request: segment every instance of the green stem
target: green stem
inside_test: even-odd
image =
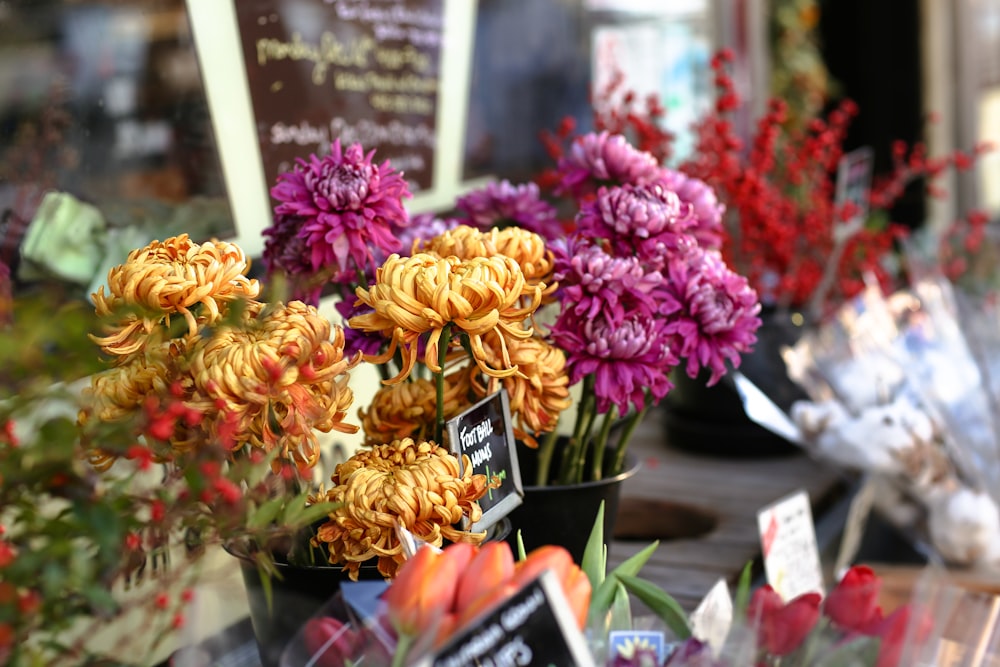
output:
[[[398,638],[391,665],[394,667],[404,667],[408,653],[414,641],[414,637],[406,633],[401,633]]]
[[[578,447],[575,451],[575,457],[571,482],[582,483],[586,457],[593,445],[592,434],[593,426],[597,418],[596,399],[594,392],[594,380],[591,376],[589,385],[585,383],[584,389],[588,394],[585,404],[586,408],[586,417]]]
[[[575,467],[581,451],[585,452],[585,429],[589,415],[596,400],[594,396],[593,387],[595,381],[593,376],[586,376],[583,381],[581,396],[572,437],[564,453],[560,469],[560,483],[565,484],[573,482],[575,478]]]
[[[614,461],[611,469],[609,475],[615,475],[621,472],[623,466],[628,444],[636,428],[645,416],[649,408],[650,403],[648,399],[643,409],[631,414],[627,419],[624,428],[617,445]]]
[[[443,329],[439,340],[438,363],[440,370],[435,373],[436,385],[436,409],[435,432],[435,442],[439,445],[443,443],[444,423],[444,409],[445,365],[451,338],[451,325],[446,325]]]
[[[535,482],[535,486],[546,486],[548,482],[549,474],[551,467],[551,463],[558,437],[558,422],[551,432],[546,434],[538,449],[538,465]]]
[[[595,481],[602,479],[604,474],[603,465],[603,461],[609,433],[614,420],[617,416],[617,405],[612,405],[610,409],[605,413],[599,434],[594,446],[594,452],[591,464],[592,469],[591,478]]]

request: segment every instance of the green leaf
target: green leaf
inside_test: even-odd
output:
[[[518,561],[524,561],[526,558],[526,551],[524,546],[522,533],[520,529],[518,529],[516,535],[517,555]]]
[[[623,629],[631,629],[632,625],[630,600],[628,592],[624,586],[620,581],[616,581],[614,595],[611,607],[610,622],[610,630]]]
[[[621,575],[636,576],[655,551],[660,541],[655,541],[617,566],[606,579],[594,589],[591,599],[591,610],[597,610],[601,613],[608,609],[612,601],[616,584],[615,577]]]
[[[330,512],[339,507],[341,503],[323,502],[306,505],[306,496],[300,496],[290,500],[285,513],[281,522],[283,526],[293,529],[308,526],[328,516]]]
[[[590,582],[592,590],[596,590],[606,578],[606,567],[605,546],[603,534],[603,530],[605,507],[603,499],[597,513],[590,535],[586,544],[581,564],[581,568],[588,578]]]
[[[753,562],[749,560],[744,567],[739,578],[734,598],[734,619],[740,619],[745,618],[750,595]]]
[[[628,591],[634,595],[660,617],[671,631],[681,640],[687,639],[692,635],[685,612],[675,599],[657,586],[645,580],[626,574],[619,573],[615,575]]]
[[[277,497],[269,500],[260,505],[249,517],[247,523],[247,527],[252,530],[260,529],[265,527],[272,523],[281,511],[286,501],[285,497]]]

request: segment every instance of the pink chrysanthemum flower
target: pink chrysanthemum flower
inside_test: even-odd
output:
[[[308,161],[297,159],[293,170],[278,175],[278,184],[271,189],[271,195],[280,202],[275,208],[276,215],[297,216],[302,224],[299,234],[305,241],[309,260],[314,271],[335,267],[337,272],[353,273],[355,267],[375,266],[374,250],[387,255],[400,249],[398,230],[409,222],[401,200],[412,195],[403,177],[386,161],[380,166],[372,163],[373,151],[365,154],[360,144],[353,144],[343,152],[338,138],[331,146],[330,154],[322,158],[311,155]]]
[[[518,226],[540,235],[547,239],[560,235],[562,231],[555,207],[541,198],[538,186],[534,183],[512,184],[506,180],[489,184],[482,188],[471,192],[459,198],[456,203],[456,209],[468,217],[472,225],[481,229],[488,229],[494,227]]]
[[[637,255],[640,259],[662,265],[669,253],[682,252],[696,243],[693,237],[685,232],[695,223],[689,206],[683,204],[675,193],[659,185],[639,186],[601,188],[594,199],[583,203],[577,218],[578,232],[584,236],[608,239],[614,252],[623,255]]]
[[[729,269],[718,251],[696,249],[688,253],[685,261],[674,261],[669,264],[669,279],[665,286],[681,304],[681,309],[671,316],[667,331],[676,337],[677,353],[687,360],[686,371],[690,377],[695,378],[702,367],[712,370],[707,386],[715,384],[727,372],[726,361],[738,368],[742,353],[748,352],[756,341],[756,331],[762,323],[759,317],[760,305],[757,295],[745,277]]]
[[[613,135],[606,132],[589,133],[580,137],[574,141],[567,155],[560,159],[557,169],[560,180],[556,188],[556,194],[568,194],[577,198],[583,198],[595,192],[602,186],[646,184],[656,180],[660,168],[653,156],[632,146],[622,135]]]
[[[633,309],[638,303],[652,313],[658,309],[659,294],[655,299],[652,293],[663,284],[664,278],[659,271],[649,269],[634,256],[619,257],[611,255],[601,246],[575,235],[565,247],[560,247],[556,257],[555,279],[560,283],[559,298],[564,308],[573,310],[576,315],[592,318],[604,310],[608,311],[612,320],[617,321],[623,318],[627,306]]]
[[[694,224],[686,231],[696,238],[701,247],[707,249],[720,249],[724,237],[723,218],[726,208],[718,199],[714,190],[702,180],[687,175],[679,171],[662,168],[658,182],[668,190],[675,192],[682,203],[690,206]]]
[[[571,309],[562,313],[553,328],[551,335],[553,340],[566,354],[570,385],[593,373],[598,413],[606,413],[614,404],[622,415],[626,414],[630,403],[640,410],[645,407],[647,390],[653,403],[662,399],[674,386],[668,379],[669,371],[679,362],[669,345],[670,338],[661,319],[651,317],[639,310],[631,310],[621,321],[612,321],[605,312],[591,318],[578,316]]]

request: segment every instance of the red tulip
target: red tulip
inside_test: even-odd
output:
[[[754,592],[748,607],[748,619],[758,622],[758,637],[767,652],[775,656],[784,656],[798,648],[814,627],[820,615],[821,596],[817,593],[807,593],[799,596],[784,605],[779,595],[771,587],[766,585]]]
[[[878,604],[881,582],[872,569],[866,566],[854,566],[848,570],[837,585],[828,595],[824,603],[824,612],[834,624],[844,630],[872,634],[874,627],[882,618],[882,612]]]
[[[339,667],[349,660],[356,659],[364,643],[363,638],[348,625],[333,617],[314,617],[307,621],[303,630],[303,641],[313,664],[319,667]]]
[[[491,590],[507,580],[513,575],[515,564],[513,554],[508,543],[500,541],[491,541],[480,545],[478,552],[461,572],[457,588],[454,609],[461,615],[480,595],[488,595]]]
[[[387,615],[398,632],[411,636],[416,636],[429,632],[435,632],[443,617],[453,606],[459,573],[460,553],[452,557],[426,544],[418,549],[415,555],[404,563],[399,569],[396,576],[382,597],[387,605]]]

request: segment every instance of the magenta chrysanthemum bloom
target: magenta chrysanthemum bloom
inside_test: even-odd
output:
[[[637,186],[601,188],[593,200],[583,203],[577,217],[578,230],[581,235],[607,239],[616,253],[623,255],[637,255],[641,259],[662,265],[669,253],[683,252],[696,243],[693,237],[685,232],[695,223],[688,206],[683,204],[675,193],[659,185]]]
[[[691,378],[696,377],[700,368],[709,368],[712,373],[707,386],[715,384],[727,372],[726,361],[738,368],[741,354],[750,350],[756,341],[756,332],[762,322],[759,317],[760,305],[757,293],[750,287],[746,278],[729,269],[718,251],[706,251],[695,249],[687,254],[685,261],[670,262],[668,289],[681,304],[681,308],[671,316],[667,330],[677,337],[676,352],[687,360],[686,371]]]
[[[632,146],[623,135],[612,135],[605,131],[599,134],[591,132],[576,139],[567,154],[559,160],[557,170],[560,180],[555,193],[580,198],[595,192],[602,186],[625,185],[638,185],[654,181],[658,177],[659,166],[653,156]]]
[[[696,238],[701,247],[707,249],[720,249],[724,235],[723,218],[726,208],[724,204],[719,202],[715,192],[708,184],[701,180],[687,175],[679,171],[663,168],[657,181],[667,189],[676,193],[682,203],[690,206],[693,217],[693,224],[687,231]]]
[[[640,307],[650,314],[658,311],[660,298],[652,295],[662,284],[664,279],[660,271],[647,269],[636,256],[617,257],[608,254],[604,248],[577,235],[571,238],[565,247],[560,247],[556,257],[554,277],[559,283],[558,298],[564,309],[571,309],[575,315],[591,318],[606,310],[613,322],[623,320],[625,311]]]
[[[563,311],[550,333],[553,340],[566,354],[568,372],[571,385],[589,374],[594,374],[594,388],[598,413],[606,413],[614,404],[622,415],[626,414],[630,403],[640,410],[645,406],[647,389],[654,403],[662,399],[673,387],[668,378],[669,372],[678,361],[669,346],[670,337],[665,330],[663,321],[636,310],[630,312],[619,322],[611,321],[604,312],[593,318],[577,316],[573,311]]]
[[[471,192],[459,198],[456,203],[456,209],[468,217],[472,226],[484,229],[495,227],[518,226],[548,239],[560,235],[562,231],[555,207],[541,198],[538,186],[534,183],[512,184],[506,180],[489,184],[482,188]]]
[[[409,223],[402,201],[411,195],[405,180],[387,161],[379,166],[372,163],[373,151],[365,154],[360,144],[353,144],[343,152],[338,138],[331,146],[330,154],[322,158],[312,154],[308,161],[297,159],[293,170],[278,175],[278,184],[271,189],[271,195],[280,202],[275,208],[276,215],[297,216],[303,222],[300,234],[305,240],[313,270],[328,269],[334,265],[339,272],[353,271],[352,264],[362,267],[375,264],[373,249],[386,255],[400,249],[398,230]]]
[[[399,254],[403,256],[411,256],[414,241],[426,241],[433,238],[462,224],[460,220],[453,218],[439,218],[433,213],[422,213],[411,216],[410,225],[400,231],[399,238],[402,247]]]

